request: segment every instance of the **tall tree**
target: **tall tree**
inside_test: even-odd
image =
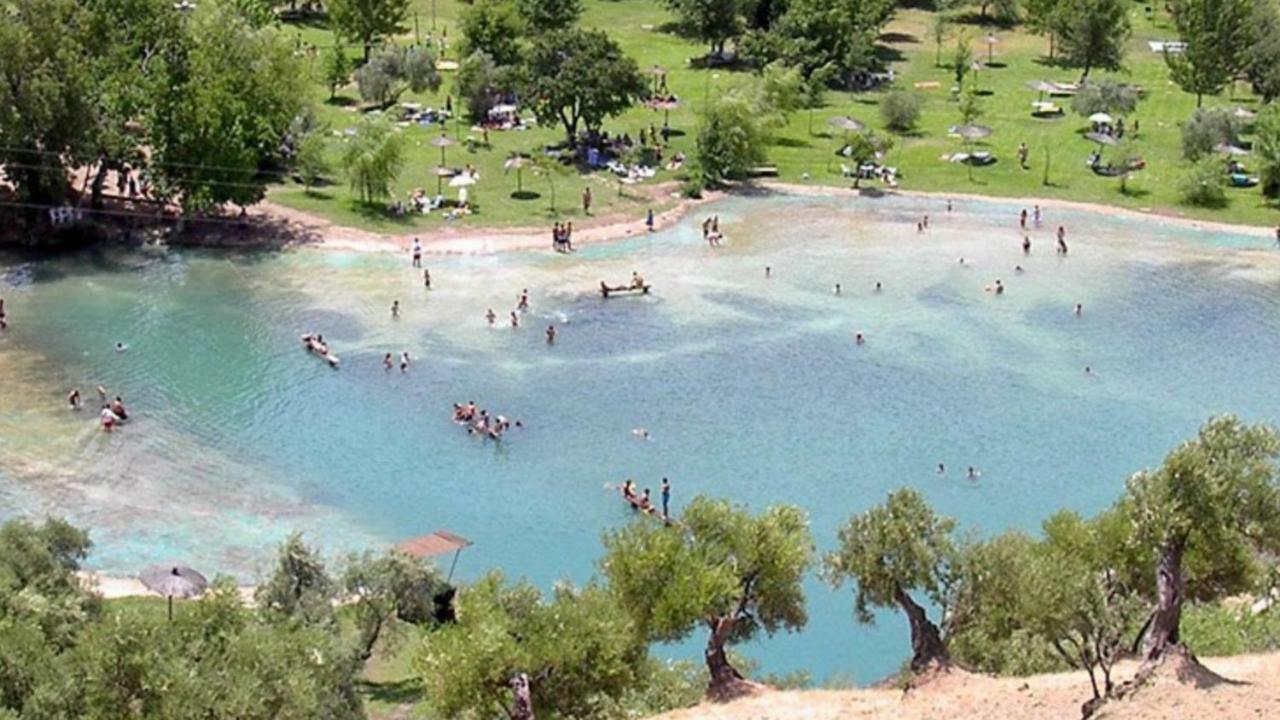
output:
[[[485,120],[489,111],[497,102],[498,95],[504,74],[489,55],[483,51],[476,51],[465,57],[455,75],[454,82],[454,93],[465,102],[469,117],[476,123]]]
[[[1025,22],[1027,26],[1033,33],[1045,36],[1049,40],[1048,58],[1053,59],[1055,54],[1056,46],[1056,31],[1059,20],[1058,15],[1065,4],[1064,0],[1023,0],[1023,7],[1025,11]]]
[[[665,4],[679,19],[681,23],[691,35],[708,44],[712,55],[723,55],[726,40],[740,36],[746,25],[745,15],[749,8],[748,0],[664,0]]]
[[[763,162],[770,137],[770,126],[761,112],[761,107],[755,94],[742,89],[735,89],[716,98],[704,109],[696,140],[698,164],[706,184],[718,187],[724,180],[745,178],[750,168]]]
[[[531,720],[537,715],[560,717],[590,717],[603,700],[616,699],[636,683],[636,673],[648,654],[624,612],[619,612],[615,598],[606,590],[593,584],[581,589],[561,584],[548,601],[530,583],[508,584],[495,572],[460,593],[456,621],[426,635],[414,665],[427,689],[427,702],[439,717],[492,717],[499,715],[515,720]]]
[[[1273,102],[1263,110],[1257,120],[1255,130],[1254,151],[1259,159],[1262,193],[1273,198],[1280,194],[1280,106]]]
[[[365,118],[356,129],[356,133],[348,142],[343,151],[341,163],[346,173],[352,190],[357,192],[361,201],[367,204],[388,197],[391,193],[391,186],[401,171],[404,160],[403,136],[395,132],[393,127],[384,120],[376,118]]]
[[[1060,11],[1055,14],[1054,28],[1059,42],[1062,60],[1073,66],[1082,68],[1082,77],[1087,77],[1091,69],[1096,67],[1113,70],[1119,69],[1123,61],[1124,47],[1132,32],[1126,5],[1122,0],[1062,0]]]
[[[1259,94],[1265,102],[1270,103],[1280,96],[1280,7],[1275,0],[1255,0],[1252,23],[1254,40],[1245,53],[1245,68],[1255,93]]]
[[[748,684],[726,656],[729,644],[748,640],[757,634],[799,629],[807,620],[801,583],[812,562],[813,546],[805,513],[795,506],[773,506],[757,516],[724,500],[697,497],[684,509],[682,528],[666,527],[645,520],[605,535],[606,556],[600,564],[624,611],[631,616],[641,636],[652,641],[679,641],[701,626],[708,632],[704,656],[710,676],[709,697],[732,697]]]
[[[516,7],[528,27],[536,32],[544,32],[568,28],[577,22],[583,11],[582,0],[516,0]]]
[[[1180,622],[1187,591],[1184,563],[1189,551],[1196,547],[1202,557],[1230,560],[1249,556],[1256,550],[1280,550],[1280,484],[1275,461],[1280,454],[1280,437],[1273,428],[1261,425],[1248,426],[1227,415],[1209,420],[1195,437],[1169,453],[1159,468],[1135,474],[1128,482],[1123,506],[1136,530],[1136,539],[1155,552],[1155,607],[1145,635],[1144,654],[1148,660],[1157,660],[1171,650],[1180,647]],[[1224,583],[1219,592],[1233,589]],[[1209,569],[1223,561],[1208,564]]]
[[[955,524],[952,519],[937,515],[917,490],[904,488],[891,493],[885,502],[847,520],[839,529],[839,549],[824,557],[824,574],[832,586],[838,588],[847,581],[856,583],[854,610],[859,623],[874,622],[873,607],[898,607],[907,618],[910,628],[912,655],[910,666],[915,673],[948,661],[947,649],[938,625],[929,619],[925,608],[910,595],[914,591],[920,592],[936,606],[946,607],[949,589],[954,585],[957,552],[952,536]]]
[[[266,580],[258,586],[255,592],[255,600],[259,608],[269,614],[300,619],[308,623],[324,623],[332,618],[332,604],[337,588],[317,550],[305,544],[300,533],[294,532],[278,547],[275,567]]]
[[[1122,117],[1130,115],[1135,110],[1140,97],[1138,89],[1130,85],[1119,83],[1109,78],[1098,82],[1088,82],[1071,98],[1071,107],[1078,114],[1084,117],[1100,112],[1106,113]]]
[[[460,29],[463,37],[462,54],[467,57],[479,51],[488,54],[498,66],[515,65],[520,59],[520,38],[525,34],[525,26],[512,0],[478,0],[463,12],[459,20]]]
[[[369,60],[373,47],[381,41],[405,32],[405,26],[410,0],[324,0],[325,8],[332,25],[337,32],[348,40],[362,44],[365,62]]]
[[[602,31],[571,29],[544,34],[534,39],[521,69],[519,82],[524,98],[531,103],[539,122],[549,125],[558,123],[564,128],[568,145],[575,146],[580,125],[596,131],[606,118],[619,114],[633,105],[646,91],[646,82],[634,60],[624,54],[621,48]]]
[[[781,59],[790,65],[801,68],[806,78],[826,67],[832,68],[837,79],[848,85],[857,74],[871,68],[875,62],[874,43],[883,26],[893,14],[893,0],[790,0],[785,11],[769,34],[774,39],[765,45],[767,60]]]
[[[436,67],[436,60],[433,50],[424,46],[404,47],[396,45],[387,45],[378,49],[365,65],[356,71],[355,76],[362,98],[384,108],[394,104],[405,91],[420,93],[428,90],[435,91],[441,86],[441,77]]]
[[[396,551],[380,555],[366,554],[349,557],[342,578],[342,585],[357,633],[356,655],[362,662],[370,659],[378,642],[385,636],[385,630],[397,620],[416,625],[433,623],[439,619],[436,598],[446,593],[446,585],[436,568],[428,562]]]
[[[1245,67],[1246,53],[1254,39],[1253,28],[1254,0],[1176,0],[1172,6],[1174,21],[1181,39],[1187,46],[1179,53],[1164,52],[1172,78],[1183,90],[1197,95],[1197,107],[1201,107],[1204,94],[1215,95]]]
[[[279,150],[290,124],[304,106],[306,74],[291,45],[276,27],[255,29],[231,6],[220,2],[202,3],[187,21],[183,47],[166,60],[166,81],[155,85],[147,131],[153,163],[151,169],[157,194],[179,200],[186,211],[198,211],[230,202],[245,206],[263,198],[267,181],[258,173],[261,163]]]

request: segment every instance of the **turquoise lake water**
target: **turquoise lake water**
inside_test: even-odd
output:
[[[920,488],[938,508],[981,532],[1031,528],[1060,506],[1092,513],[1113,501],[1129,473],[1153,463],[1212,414],[1230,410],[1250,420],[1276,420],[1280,401],[1280,258],[1266,238],[1194,230],[1158,222],[1051,209],[1024,258],[1014,203],[962,202],[949,215],[940,200],[778,197],[727,199],[668,231],[557,255],[547,251],[427,258],[436,288],[426,292],[406,256],[304,250],[277,254],[234,254],[163,249],[87,251],[51,259],[0,258],[0,286],[13,326],[0,336],[0,517],[54,511],[93,528],[93,566],[122,574],[171,558],[252,581],[266,569],[275,543],[295,527],[331,555],[445,528],[475,540],[457,570],[464,581],[496,566],[548,586],[559,578],[588,579],[599,556],[601,532],[631,519],[607,485],[630,475],[643,487],[672,477],[675,509],[699,492],[731,497],[755,507],[790,501],[809,510],[819,551],[831,550],[839,522],[904,484]],[[744,647],[770,671],[810,670],[814,677],[872,681],[894,670],[908,653],[905,621],[889,612],[872,628],[853,623],[850,592],[810,581],[808,629]],[[498,445],[469,437],[449,420],[451,403],[471,400],[527,424]],[[98,382],[125,397],[135,418],[122,432],[103,434],[90,411],[66,411],[63,396],[78,386],[91,404]],[[638,269],[655,287],[651,297],[598,298],[599,280],[623,283]],[[298,334],[321,331],[344,361],[335,372],[299,349]],[[697,223],[715,211],[728,238],[723,248],[705,247]],[[408,373],[383,371],[381,355],[408,350],[414,362]],[[504,323],[524,287],[533,304],[517,331]],[[1067,226],[1070,255],[1054,254],[1051,227]],[[1008,289],[1000,298],[982,290],[998,277]],[[541,332],[550,321],[561,331],[552,348]],[[917,235],[914,221],[927,211],[932,228]],[[490,329],[482,315],[491,306],[501,319]],[[963,478],[970,464],[982,470],[977,482]],[[387,310],[396,298],[404,308],[398,321]]]

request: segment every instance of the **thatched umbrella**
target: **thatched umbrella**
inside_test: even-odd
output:
[[[145,587],[152,592],[168,598],[168,617],[171,622],[173,615],[173,599],[176,597],[184,599],[199,596],[208,588],[208,581],[204,576],[190,567],[174,564],[152,566],[140,573],[139,578]]]
[[[858,120],[850,116],[835,116],[828,119],[828,125],[844,130],[844,146],[848,146],[848,132],[861,132],[866,128],[865,124]]]
[[[1040,80],[1034,80],[1026,82],[1029,88],[1038,92],[1042,101],[1045,93],[1051,93],[1056,90],[1056,86],[1048,81]]]
[[[443,187],[442,182],[444,178],[453,176],[456,174],[452,169],[442,166],[438,166],[433,170],[433,174],[437,177],[437,196],[441,193]]]
[[[514,169],[517,175],[517,193],[522,192],[522,169],[532,161],[527,157],[519,154],[512,154],[509,158],[504,161],[503,166],[504,172]]]
[[[989,34],[985,36],[984,41],[988,47],[988,63],[991,62],[993,55],[993,46],[1001,40],[993,34]]]
[[[673,97],[666,98],[662,97],[656,97],[646,101],[645,105],[651,109],[664,111],[664,127],[669,127],[669,115],[670,111],[679,107],[679,100]]]
[[[1098,132],[1090,132],[1085,134],[1085,138],[1102,145],[1113,146],[1119,145],[1119,141],[1112,135]]]
[[[446,148],[455,144],[456,144],[456,141],[449,138],[443,132],[440,136],[431,140],[430,144],[441,149],[441,166],[446,166]]]
[[[965,124],[967,125],[956,126],[951,128],[951,133],[957,135],[963,139],[965,143],[967,152],[972,156],[972,150],[971,145],[974,141],[988,137],[993,133],[992,129],[986,126],[974,124]],[[972,158],[965,162],[969,178],[972,182],[973,176],[972,168],[973,166]]]

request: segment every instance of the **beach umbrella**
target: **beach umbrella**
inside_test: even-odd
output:
[[[1234,110],[1233,115],[1236,118],[1249,121],[1255,120],[1258,115],[1254,112],[1242,107],[1239,107]]]
[[[1027,86],[1031,89],[1039,93],[1041,100],[1045,93],[1051,93],[1056,90],[1056,86],[1049,82],[1041,80],[1033,80],[1027,82]]]
[[[828,119],[828,125],[844,130],[844,145],[848,146],[848,134],[850,131],[859,132],[865,129],[865,124],[850,116],[835,116]]]
[[[522,192],[522,169],[532,161],[528,158],[518,154],[514,154],[504,161],[503,168],[505,172],[514,169],[517,174],[517,192]]]
[[[432,139],[430,144],[441,149],[441,164],[442,166],[446,165],[446,148],[455,144],[457,142],[449,138],[442,132],[440,136]]]
[[[457,174],[452,169],[442,166],[438,166],[434,168],[433,173],[437,178],[437,194],[439,195],[441,191],[443,178],[452,177]]]
[[[208,587],[208,581],[202,574],[187,566],[175,564],[151,566],[140,573],[139,578],[145,587],[152,592],[168,598],[168,618],[172,621],[173,611],[173,599],[176,597],[185,599],[201,595]]]
[[[986,126],[973,124],[956,126],[951,128],[951,133],[958,135],[967,141],[972,141],[982,139],[988,137],[993,133],[992,129]]]
[[[1216,152],[1236,156],[1242,156],[1250,154],[1250,151],[1237,145],[1224,143],[1219,143],[1212,148]]]
[[[475,175],[463,173],[454,176],[449,182],[449,186],[455,188],[468,187],[476,184],[477,178]]]
[[[993,47],[1001,40],[993,34],[989,34],[985,36],[984,41],[988,47],[988,63],[992,60]]]
[[[679,107],[679,100],[673,97],[665,98],[660,97],[656,98],[652,98],[645,103],[647,107],[656,110],[664,110],[664,127],[669,127],[669,115],[670,111]]]
[[[1113,122],[1113,118],[1109,114],[1102,112],[1098,112],[1089,116],[1088,119],[1091,123],[1102,124],[1110,124]]]
[[[1104,133],[1090,132],[1085,134],[1086,138],[1101,145],[1113,146],[1118,145],[1118,141],[1114,136]]]

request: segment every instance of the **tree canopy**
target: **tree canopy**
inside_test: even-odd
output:
[[[516,0],[516,8],[528,27],[536,32],[543,32],[568,28],[576,23],[583,11],[582,0]]]
[[[1243,69],[1246,63],[1246,53],[1253,42],[1254,0],[1176,0],[1172,5],[1172,14],[1179,36],[1187,45],[1179,52],[1166,52],[1165,57],[1172,79],[1184,90],[1197,96],[1197,108],[1201,106],[1204,94],[1216,95]]]
[[[512,0],[479,0],[463,11],[458,21],[463,38],[462,53],[464,57],[480,52],[486,53],[498,66],[510,66],[519,62],[521,55],[519,42],[525,31],[524,23]]]
[[[746,0],[663,0],[667,7],[673,12],[690,35],[708,44],[712,54],[722,54],[727,40],[739,36],[746,27],[746,14],[751,4]]]
[[[390,195],[392,185],[402,169],[404,161],[403,137],[384,119],[366,118],[357,126],[355,135],[348,139],[343,151],[341,161],[351,186],[359,195],[362,202],[371,203]]]
[[[396,102],[404,92],[410,90],[416,93],[439,89],[442,79],[436,68],[436,58],[431,49],[425,46],[404,47],[396,45],[387,45],[378,49],[366,63],[356,71],[355,76],[362,98],[384,108]]]
[[[605,119],[625,111],[646,93],[646,83],[636,63],[603,31],[572,29],[542,34],[535,38],[527,53],[518,85],[540,122],[549,125],[560,124],[565,131],[567,143],[576,145],[579,127],[584,125],[587,130],[598,130]]]
[[[710,676],[709,696],[730,696],[740,690],[744,677],[730,662],[726,652],[728,644],[745,641],[762,632],[771,635],[779,631],[800,629],[808,621],[801,582],[812,564],[813,546],[805,513],[795,506],[774,506],[757,515],[723,500],[697,497],[686,507],[680,528],[670,528],[643,521],[604,535],[606,554],[600,565],[624,611],[632,618],[640,635],[648,640],[668,642],[683,639],[701,625],[708,633],[704,656]]]
[[[1131,26],[1127,11],[1127,5],[1121,0],[1063,0],[1060,10],[1055,16],[1055,34],[1058,39],[1062,60],[1082,70],[1082,76],[1087,77],[1093,67],[1114,70],[1120,68],[1123,62],[1124,48],[1131,34]]]
[[[872,608],[898,606],[907,617],[911,629],[912,669],[917,672],[934,663],[947,661],[947,652],[938,626],[928,619],[925,608],[909,595],[913,591],[921,592],[934,606],[946,607],[949,589],[956,580],[957,553],[952,537],[954,520],[936,515],[920,493],[912,488],[903,488],[890,494],[885,502],[849,519],[839,530],[839,549],[824,558],[825,575],[834,588],[849,580],[856,583],[854,610],[859,623],[873,622]]]
[[[364,51],[364,59],[368,62],[373,47],[381,41],[403,33],[406,29],[405,22],[408,14],[409,0],[325,0],[324,4],[330,23],[339,34],[350,41],[360,43]]]

